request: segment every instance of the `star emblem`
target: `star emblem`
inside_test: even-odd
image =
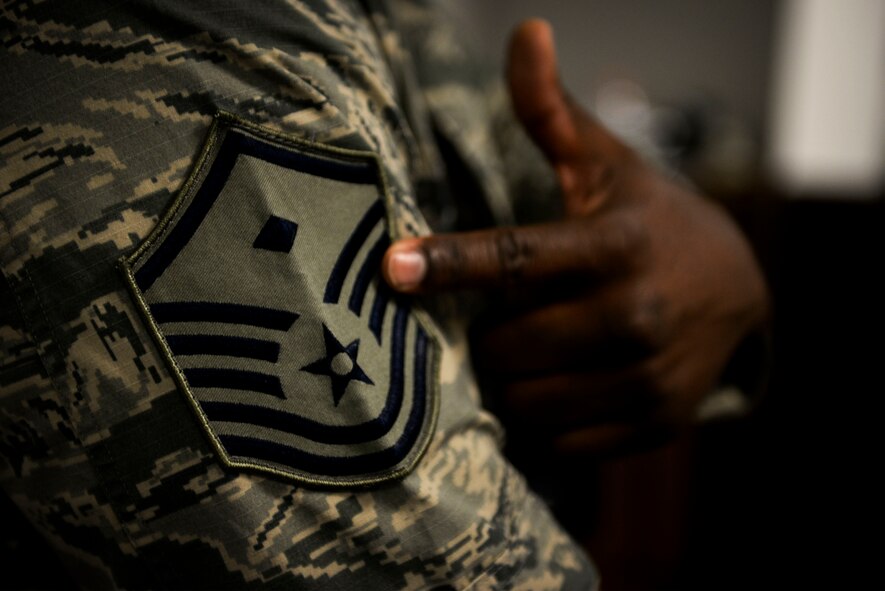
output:
[[[323,331],[325,347],[325,356],[301,368],[304,371],[317,375],[324,375],[329,377],[331,381],[334,404],[337,407],[351,381],[358,381],[371,385],[375,384],[357,363],[357,359],[359,347],[359,338],[353,341],[345,347],[341,344],[327,327],[323,323]]]

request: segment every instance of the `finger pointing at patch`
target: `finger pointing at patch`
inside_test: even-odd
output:
[[[592,231],[588,231],[588,220],[565,220],[560,222],[519,227],[501,228],[454,234],[445,234],[401,240],[389,248],[382,263],[382,271],[388,284],[398,291],[412,293],[472,288],[513,286],[523,283],[537,283],[550,278],[579,274],[583,277],[598,277],[624,271],[637,251],[644,234],[637,224],[602,222],[593,225]]]

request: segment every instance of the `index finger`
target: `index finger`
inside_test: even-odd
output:
[[[587,277],[598,277],[620,272],[631,263],[643,236],[642,230],[637,224],[622,220],[618,224],[609,221],[594,223],[587,217],[536,225],[501,228],[399,240],[388,249],[382,263],[382,272],[387,283],[399,292],[422,293],[468,288],[517,287],[521,284],[537,283],[574,273]]]

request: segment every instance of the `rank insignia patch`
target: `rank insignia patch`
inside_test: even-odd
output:
[[[390,243],[387,215],[389,199],[377,158],[369,153],[340,150],[285,137],[226,114],[218,114],[198,164],[167,213],[144,243],[121,263],[132,292],[167,361],[225,465],[262,470],[307,483],[330,486],[366,485],[408,474],[426,448],[434,428],[438,404],[438,345],[425,315],[388,289],[379,275],[381,257]]]

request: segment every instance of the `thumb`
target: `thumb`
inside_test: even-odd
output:
[[[529,19],[519,25],[512,36],[508,56],[507,75],[511,100],[516,114],[531,138],[546,156],[556,172],[565,198],[566,212],[579,215],[587,210],[588,200],[607,185],[612,169],[633,158],[632,152],[572,100],[560,84],[552,28],[547,22],[539,19]]]
[[[515,113],[533,140],[554,165],[575,160],[581,155],[580,139],[569,100],[560,84],[552,28],[545,20],[530,19],[521,23],[514,32],[511,38],[508,55],[507,76],[511,98]]]

